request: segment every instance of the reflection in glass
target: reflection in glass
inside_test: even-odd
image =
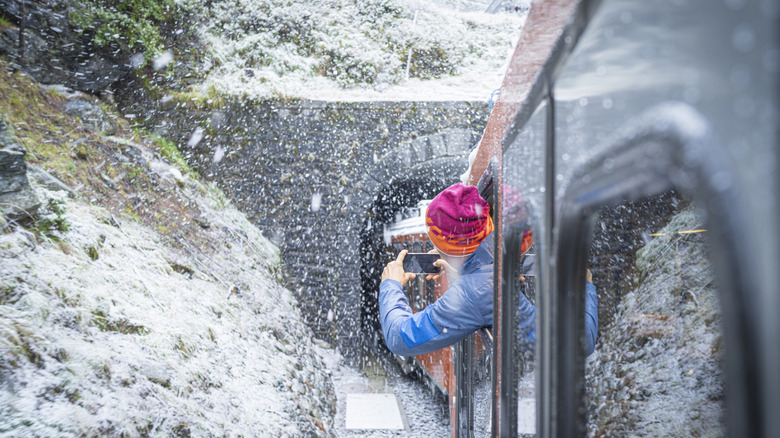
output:
[[[487,438],[491,436],[492,393],[491,370],[490,360],[492,347],[491,335],[489,329],[483,329],[476,333],[475,357],[474,376],[474,438]]]
[[[518,379],[517,399],[518,415],[518,437],[535,436],[536,426],[536,396],[535,383],[536,375],[535,371],[534,346],[529,340],[529,331],[535,329],[535,320],[533,325],[526,321],[522,321],[519,313],[516,322],[518,329]],[[522,277],[519,282],[518,294],[523,294],[531,305],[536,305],[536,294],[537,280],[534,262],[536,257],[535,248],[532,244],[518,261],[521,267],[518,271]]]
[[[517,430],[518,436],[534,436],[536,429],[536,414],[535,363],[534,356],[536,319],[531,311],[536,304],[536,252],[532,227],[532,208],[528,200],[512,187],[504,185],[504,234],[505,256],[504,261],[509,269],[505,271],[509,274],[503,278],[506,290],[513,294],[514,312],[514,347],[516,392]]]
[[[593,243],[591,259],[594,282],[599,290],[601,324],[596,352],[587,360],[588,436],[724,436],[724,415],[723,354],[720,313],[716,290],[706,251],[707,234],[693,208],[684,198],[671,192],[658,197],[602,210]]]

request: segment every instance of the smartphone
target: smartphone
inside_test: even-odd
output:
[[[433,263],[441,257],[438,253],[407,253],[403,261],[403,268],[406,273],[423,274],[436,274],[440,273],[440,268],[433,265]]]

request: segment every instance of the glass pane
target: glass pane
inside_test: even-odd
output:
[[[599,337],[595,352],[587,360],[586,373],[588,408],[588,432],[590,436],[721,436],[725,434],[723,355],[720,312],[716,287],[707,257],[707,233],[690,202],[673,191],[660,196],[603,209],[600,214],[591,250],[590,265],[599,298]]]
[[[490,360],[492,348],[491,333],[489,329],[484,329],[477,332],[475,338],[474,353],[475,351],[473,381],[474,419],[475,431],[474,436],[477,438],[486,438],[491,436],[492,392],[492,369]]]
[[[417,310],[422,310],[426,305],[425,301],[426,285],[425,275],[417,275],[414,281],[410,281],[409,283],[415,283],[413,297],[414,295],[414,303],[413,307]],[[424,244],[422,241],[414,241],[410,252],[419,253],[423,252]]]
[[[518,353],[517,382],[517,425],[518,436],[535,436],[536,428],[536,393],[535,388],[536,370],[536,363],[534,359],[535,347],[534,343],[536,322],[529,312],[536,304],[536,292],[537,280],[534,262],[536,255],[535,246],[526,247],[521,237],[521,251],[523,255],[516,262],[518,266],[515,270],[519,275],[515,285],[517,290],[518,312],[516,317]],[[528,245],[530,230],[525,230],[525,244]]]
[[[535,337],[536,317],[530,313],[536,302],[536,272],[533,266],[537,251],[541,247],[544,224],[533,216],[533,212],[540,212],[545,204],[544,174],[545,164],[547,105],[543,101],[504,154],[504,184],[502,188],[503,242],[505,253],[505,269],[512,274],[502,278],[505,288],[513,294],[514,306],[514,325],[516,330],[512,335],[516,337],[515,351],[507,353],[515,357],[517,417],[517,436],[534,436],[536,431],[535,348]]]

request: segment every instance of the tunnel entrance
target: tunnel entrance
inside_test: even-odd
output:
[[[360,250],[362,263],[360,272],[362,289],[360,302],[361,308],[360,316],[362,333],[366,336],[364,344],[369,353],[382,355],[387,352],[381,333],[378,304],[378,293],[382,270],[386,264],[396,256],[392,248],[384,242],[383,229],[384,225],[392,223],[395,219],[396,214],[405,208],[415,206],[420,200],[431,199],[443,189],[457,182],[457,178],[431,178],[396,179],[379,191],[367,213],[360,235]]]

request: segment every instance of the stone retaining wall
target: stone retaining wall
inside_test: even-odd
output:
[[[378,201],[384,207],[414,203],[415,199],[388,191],[387,187],[404,187],[403,181],[434,180],[433,186],[443,187],[458,180],[467,167],[467,154],[477,144],[489,112],[485,103],[449,102],[244,102],[197,106],[169,102],[168,107],[156,111],[152,123],[154,130],[177,142],[185,157],[206,179],[217,181],[228,195],[281,250],[288,285],[298,296],[306,319],[317,336],[334,339],[346,354],[358,353],[363,336],[361,322],[360,233],[376,226],[374,207]]]

